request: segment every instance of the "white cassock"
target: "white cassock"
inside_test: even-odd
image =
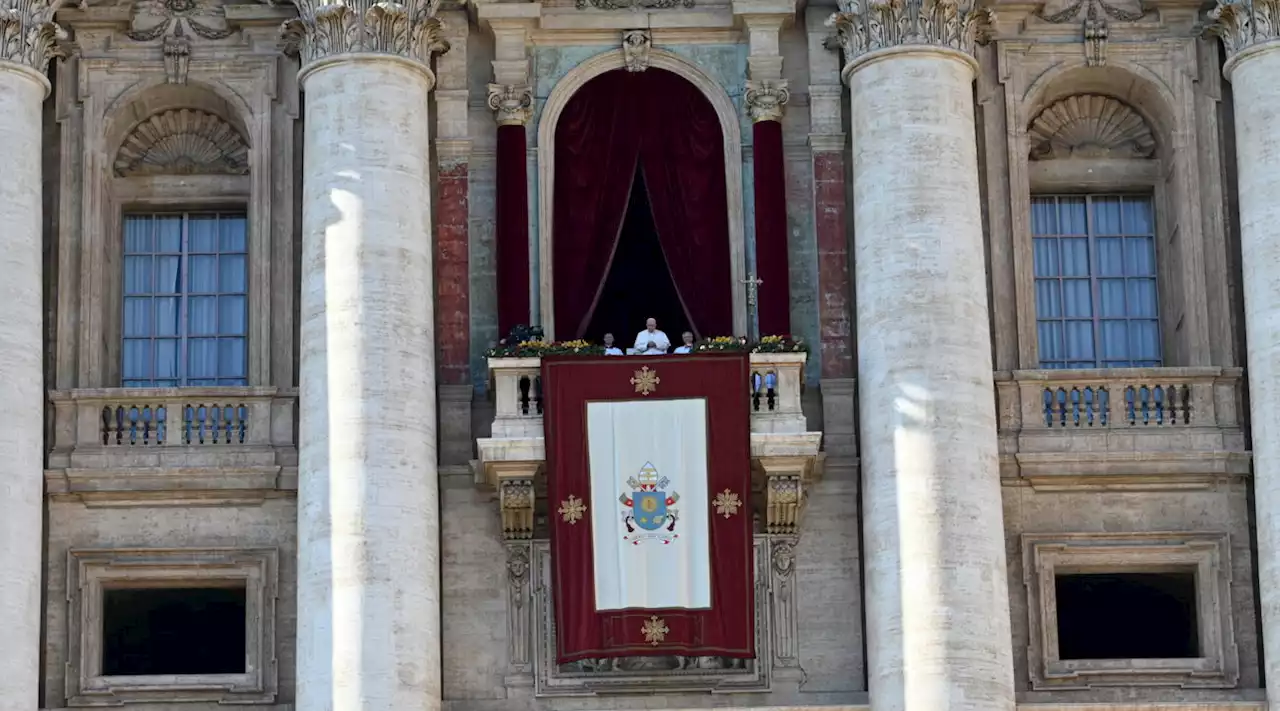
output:
[[[670,341],[664,332],[660,330],[655,330],[650,333],[647,329],[641,331],[636,337],[634,345],[634,350],[639,353],[648,355],[655,354],[664,354],[670,347]],[[647,344],[651,341],[655,344],[655,349],[649,349]]]
[[[615,346],[616,347],[609,347],[605,348],[604,355],[610,356],[617,355],[623,355],[623,351]]]
[[[687,354],[692,352],[692,346],[685,345],[681,345],[672,352],[675,354]]]

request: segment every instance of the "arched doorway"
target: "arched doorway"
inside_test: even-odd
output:
[[[652,67],[645,72],[608,71],[586,82],[565,105],[555,129],[554,234],[552,239],[556,338],[586,337],[597,341],[605,331],[613,331],[624,343],[653,315],[675,341],[680,330],[689,329],[702,336],[733,333],[733,299],[723,131],[718,113],[698,87],[674,73]]]

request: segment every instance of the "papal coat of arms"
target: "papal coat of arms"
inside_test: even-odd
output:
[[[674,531],[679,518],[679,512],[674,506],[680,498],[678,493],[665,491],[670,483],[668,478],[660,475],[651,462],[646,462],[637,475],[629,478],[626,482],[632,490],[631,495],[621,494],[618,501],[623,504],[622,515],[627,531],[623,538],[638,546],[642,541],[659,540],[666,545],[679,536]]]

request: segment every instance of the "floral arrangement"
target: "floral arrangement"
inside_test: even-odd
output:
[[[749,343],[745,337],[719,336],[705,339],[697,343],[695,347],[695,352],[743,352],[749,350]]]
[[[512,329],[511,334],[485,353],[488,358],[511,358],[565,355],[599,356],[604,354],[604,347],[581,339],[561,342],[548,342],[543,340],[543,333],[541,327],[521,325]],[[695,352],[802,353],[808,351],[808,345],[800,339],[787,335],[772,335],[763,337],[757,342],[748,341],[747,337],[719,336],[703,339],[694,346]]]
[[[752,346],[750,352],[755,353],[783,353],[808,352],[808,346],[802,339],[794,338],[790,335],[771,335],[764,337],[757,343]]]
[[[760,341],[752,343],[744,337],[721,336],[705,339],[697,344],[695,348],[696,352],[739,352],[762,353],[808,353],[808,345],[801,340],[788,335],[771,335],[763,337]]]
[[[486,352],[486,357],[495,358],[538,357],[556,355],[579,355],[588,356],[604,354],[604,347],[581,339],[561,342],[547,342],[539,340],[530,340],[508,343],[507,339],[503,339],[499,344]]]

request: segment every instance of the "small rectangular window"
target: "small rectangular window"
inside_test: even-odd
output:
[[[241,213],[178,213],[174,214],[131,214],[124,217],[124,284],[122,362],[122,384],[127,387],[247,385],[248,278],[246,217]]]
[[[1033,258],[1040,362],[1042,368],[1158,367],[1162,364],[1158,308],[1153,207],[1150,197],[1122,195],[1033,196],[1032,207]]]
[[[104,588],[102,602],[103,628],[102,673],[107,676],[189,675],[208,674],[242,674],[246,672],[246,587],[241,585],[237,587],[127,588]]]
[[[1096,574],[1059,574],[1055,576],[1059,655],[1062,660],[1115,659],[1157,659],[1198,658],[1200,654],[1195,571],[1157,573],[1133,572]]]

